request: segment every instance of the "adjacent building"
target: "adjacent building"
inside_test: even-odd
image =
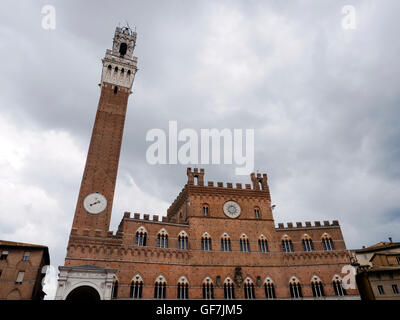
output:
[[[361,298],[364,300],[400,300],[400,242],[393,242],[391,238],[389,238],[389,242],[381,242],[372,246],[352,251],[352,264],[357,267],[357,274],[356,279]]]
[[[33,244],[6,241],[0,240],[0,299],[18,300],[23,299],[27,299],[40,300],[44,298],[45,294],[42,287],[42,280],[45,275],[45,271],[44,267],[50,264],[48,248],[45,246]]]

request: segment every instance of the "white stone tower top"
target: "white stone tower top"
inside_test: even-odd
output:
[[[117,27],[115,33],[113,40],[113,45],[112,50],[107,49],[103,62],[103,67],[101,81],[101,85],[105,82],[114,85],[131,89],[137,69],[137,57],[132,56],[135,47],[137,34],[128,27],[122,27],[124,28]]]

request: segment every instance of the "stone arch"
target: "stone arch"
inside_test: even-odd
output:
[[[93,284],[88,282],[84,282],[76,285],[72,288],[66,296],[65,300],[80,301],[78,300],[85,301],[94,301],[101,300],[102,298],[100,292],[97,287]]]

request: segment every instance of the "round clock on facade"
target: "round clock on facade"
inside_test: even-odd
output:
[[[97,214],[105,210],[107,206],[107,201],[105,197],[102,194],[98,193],[91,193],[84,198],[83,204],[86,211],[93,214]]]
[[[238,203],[234,201],[227,201],[223,206],[223,210],[226,216],[230,217],[231,218],[236,218],[240,215],[241,211],[241,209]]]

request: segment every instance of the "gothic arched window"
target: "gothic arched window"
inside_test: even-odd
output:
[[[141,227],[137,230],[136,235],[136,242],[135,242],[137,246],[146,246],[147,234],[147,232],[145,228],[143,227]]]
[[[250,252],[250,247],[248,238],[245,234],[242,234],[241,238],[240,236],[240,251],[245,252]]]
[[[255,207],[254,210],[254,215],[256,219],[260,218],[260,208],[259,207]]]
[[[286,235],[282,238],[282,248],[283,252],[293,252],[293,247],[291,239]]]
[[[272,299],[276,298],[275,293],[274,285],[273,281],[270,278],[266,278],[264,282],[265,295],[266,299]]]
[[[166,281],[164,277],[160,275],[156,280],[155,282],[154,289],[154,298],[157,299],[165,299],[166,297]]]
[[[187,279],[185,277],[181,277],[178,282],[177,287],[177,299],[188,299],[189,286],[188,283]]]
[[[214,299],[214,289],[212,280],[208,277],[205,279],[204,280],[202,285],[203,299]]]
[[[221,251],[231,251],[231,243],[230,238],[228,234],[224,233],[221,238]]]
[[[312,287],[313,296],[318,298],[319,297],[323,297],[324,295],[323,285],[321,280],[316,276],[314,276],[311,281],[311,289]]]
[[[112,294],[112,299],[116,299],[118,295],[118,289],[119,283],[117,279],[115,279],[113,283]]]
[[[209,216],[209,205],[207,204],[203,204],[202,208],[203,216]]]
[[[121,57],[122,57],[126,54],[127,50],[127,44],[125,43],[121,43],[120,45],[119,52]]]
[[[314,250],[312,240],[306,233],[303,237],[302,241],[303,249],[304,251],[309,252]]]
[[[248,277],[244,280],[244,287],[243,285],[244,291],[244,295],[245,299],[253,299],[255,298],[254,289],[254,284],[252,280]]]
[[[265,253],[269,251],[268,246],[268,242],[265,237],[264,235],[260,235],[258,242],[259,247],[259,251]]]
[[[232,280],[228,277],[224,282],[224,298],[227,299],[235,299],[234,292],[234,285]]]
[[[130,286],[130,297],[134,299],[140,299],[142,298],[143,286],[143,280],[140,275],[136,275],[132,280]]]
[[[185,231],[181,231],[178,236],[178,249],[185,250],[189,249],[188,248],[188,237],[186,232]]]
[[[201,240],[201,249],[207,251],[211,251],[212,249],[212,240],[210,236],[207,232],[205,232],[202,237]]]
[[[327,251],[335,250],[334,249],[334,247],[332,238],[326,233],[324,233],[322,237],[322,241],[323,249]]]
[[[332,281],[333,286],[334,290],[336,296],[344,296],[346,295],[346,291],[343,287],[342,279],[337,275],[335,275]]]
[[[302,296],[302,291],[300,283],[298,279],[294,277],[290,280],[289,285],[289,287],[291,298],[301,298]]]
[[[157,237],[157,247],[162,248],[168,248],[168,235],[165,229],[161,229],[158,234]]]

